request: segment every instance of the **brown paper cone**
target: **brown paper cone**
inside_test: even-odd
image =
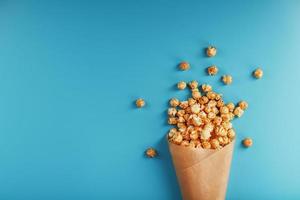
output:
[[[169,141],[169,149],[171,154],[177,177],[181,190],[182,196],[184,200],[221,200],[225,199],[228,179],[229,175],[233,149],[234,149],[234,141],[220,150],[205,149],[186,147],[174,144]]]

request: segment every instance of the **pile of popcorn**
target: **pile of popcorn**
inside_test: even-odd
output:
[[[168,135],[169,141],[178,145],[208,149],[219,149],[225,146],[234,140],[235,134],[231,121],[236,117],[241,117],[248,106],[247,102],[241,100],[236,107],[232,102],[225,104],[222,99],[222,95],[213,91],[211,86],[207,84],[201,84],[201,92],[197,81],[191,81],[188,85],[192,93],[192,97],[185,101],[180,101],[174,97],[169,102],[171,107],[168,110],[168,123],[171,125],[175,125],[176,127],[170,129]],[[181,85],[183,85],[181,81]]]

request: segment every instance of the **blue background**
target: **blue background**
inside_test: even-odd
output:
[[[212,84],[218,92],[223,93],[226,101],[238,101],[243,99],[249,102],[249,108],[242,118],[234,121],[238,141],[236,145],[228,189],[228,199],[300,199],[299,153],[300,71],[299,54],[300,50],[299,1],[237,1],[233,2],[211,1],[4,1],[0,3],[0,199],[165,199],[180,199],[180,193],[164,136],[168,129],[165,112],[169,97],[187,98],[188,92],[175,90],[175,84],[181,80],[196,80]],[[217,46],[219,51],[216,58],[206,58],[203,54],[203,48],[210,44]],[[218,65],[221,71],[217,77],[208,77],[203,70],[212,63]],[[142,154],[149,145],[157,148],[160,154],[158,158],[148,159]],[[232,85],[224,86],[219,82],[220,75],[230,73],[235,78]],[[183,59],[191,63],[191,70],[184,72],[177,71],[176,65]],[[254,146],[249,149],[242,148],[239,142],[247,135],[253,138]],[[265,73],[262,80],[254,80],[250,73],[260,65]],[[133,102],[138,97],[146,98],[147,106],[143,109],[135,109]]]

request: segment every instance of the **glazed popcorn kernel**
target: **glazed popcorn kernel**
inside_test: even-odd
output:
[[[221,123],[222,127],[223,127],[226,129],[224,130],[228,130],[232,128],[232,123],[228,121],[225,121]]]
[[[210,142],[206,141],[203,141],[201,144],[204,149],[210,149],[211,147],[211,146]]]
[[[227,134],[227,133],[224,127],[222,126],[216,126],[214,131],[216,135],[221,136],[226,136]]]
[[[263,74],[263,72],[261,68],[258,68],[253,72],[253,76],[258,79],[262,78]]]
[[[233,129],[229,129],[227,133],[227,137],[230,139],[234,139],[235,137],[235,131]]]
[[[237,107],[234,109],[234,113],[233,111],[234,115],[235,115],[239,117],[241,117],[242,116],[244,112],[243,109],[239,108],[241,107]]]
[[[220,148],[220,144],[218,140],[216,139],[212,139],[210,142],[212,150],[213,149],[219,149]]]
[[[233,111],[235,107],[234,103],[231,102],[226,105],[230,112],[234,112]]]
[[[202,89],[203,92],[208,92],[212,91],[212,87],[210,85],[206,84],[202,84],[201,88],[202,86]]]
[[[194,80],[189,83],[189,87],[192,89],[196,89],[198,86],[198,82]]]
[[[174,117],[175,116],[177,112],[176,108],[172,107],[174,108],[169,108],[168,110],[168,114],[169,116],[173,116]]]
[[[229,111],[228,107],[224,106],[220,108],[220,113],[224,114],[228,114],[229,112]]]
[[[199,103],[202,104],[206,104],[209,100],[207,96],[202,96],[200,100],[199,98]]]
[[[200,117],[196,115],[195,114],[192,118],[192,122],[194,126],[200,126],[202,123],[202,121]]]
[[[197,132],[195,131],[193,131],[190,135],[190,139],[194,140],[198,139],[199,136]]]
[[[177,84],[177,88],[180,90],[184,90],[185,89],[187,84],[185,83],[187,82],[182,81]]]
[[[142,99],[140,98],[136,100],[136,105],[139,109],[140,108],[145,106],[145,101]]]
[[[246,147],[251,147],[253,144],[253,142],[251,138],[245,138],[243,141],[243,145]]]
[[[216,116],[213,120],[213,124],[217,125],[221,125],[222,121],[222,118],[218,116]]]
[[[216,106],[217,104],[218,103],[214,100],[210,100],[207,104],[208,107],[212,107],[211,108]]]
[[[168,122],[168,124],[173,125],[177,124],[178,120],[177,122],[177,118],[173,117],[169,117]]]
[[[209,112],[207,115],[208,118],[210,119],[214,119],[216,116],[217,115],[213,112]]]
[[[232,82],[232,76],[228,75],[223,75],[222,78],[223,83],[227,85],[231,84]]]
[[[180,103],[178,99],[174,98],[172,98],[169,103],[171,105],[169,106],[176,107],[180,104]]]
[[[189,69],[190,68],[190,64],[187,62],[182,62],[179,64],[179,68],[184,71]]]
[[[207,91],[206,97],[207,95],[208,99],[212,99],[210,100],[215,99],[216,95],[217,94],[211,91],[209,91],[208,93]]]
[[[157,151],[153,148],[148,148],[145,153],[146,153],[147,157],[151,158],[155,158],[153,157],[157,156]]]
[[[184,109],[188,108],[189,104],[188,105],[188,101],[182,101],[181,103],[180,101],[179,107],[183,109]]]
[[[175,128],[171,128],[169,131],[168,135],[169,139],[172,138],[177,131],[177,129]]]
[[[185,112],[185,110],[180,109],[178,110],[176,115],[179,117],[180,117],[184,116]]]
[[[224,106],[224,102],[221,98],[219,101],[218,99],[216,106],[219,107],[219,108]]]
[[[197,104],[192,105],[191,108],[192,113],[196,113],[195,114],[199,113],[201,109],[200,108],[200,104],[197,103]]]
[[[248,107],[248,103],[245,101],[240,101],[238,104],[238,105],[241,109],[246,110]]]
[[[180,132],[176,132],[171,139],[175,144],[179,144],[183,141],[183,137]]]
[[[206,53],[208,57],[212,57],[216,55],[217,51],[216,47],[212,46],[208,46],[206,50]]]
[[[193,91],[192,93],[192,97],[195,99],[200,99],[201,97],[201,93],[198,91]]]
[[[207,68],[207,73],[212,76],[217,74],[218,73],[218,69],[217,66],[214,65]]]

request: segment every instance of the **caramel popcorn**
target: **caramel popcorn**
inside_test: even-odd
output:
[[[187,62],[181,62],[179,65],[180,70],[183,70],[184,71],[189,69],[190,68],[190,64]]]
[[[223,75],[222,78],[223,83],[227,85],[231,84],[232,82],[232,76],[228,75]]]
[[[194,80],[189,83],[189,87],[192,89],[196,89],[198,86],[198,82]]]
[[[201,88],[202,86],[202,91],[205,92],[209,92],[213,89],[212,88],[210,85],[206,84],[202,84]]]
[[[216,55],[217,51],[217,49],[216,48],[212,46],[208,46],[206,50],[206,53],[208,57],[212,57]]]
[[[170,106],[175,107],[177,107],[180,103],[180,101],[178,99],[174,98],[172,98],[169,103],[170,103]]]
[[[217,66],[214,65],[207,68],[207,73],[212,76],[217,74],[218,73],[218,69]]]
[[[242,108],[238,107],[237,106],[234,110],[233,114],[234,112],[234,116],[235,115],[239,117],[241,117],[243,115],[244,111]]]
[[[261,68],[258,68],[253,72],[253,76],[258,79],[262,78],[263,74],[263,72]]]
[[[248,103],[245,101],[240,101],[238,105],[242,110],[246,110],[248,107]]]
[[[153,158],[157,156],[157,151],[153,148],[148,148],[145,153],[146,153],[146,156],[150,158]]]
[[[205,149],[210,149],[211,147],[211,146],[210,142],[206,141],[203,141],[202,143],[202,147]]]
[[[187,82],[182,81],[180,82],[178,82],[177,87],[179,90],[184,90],[185,89],[187,84],[185,83]]]
[[[145,106],[145,101],[141,98],[140,98],[136,100],[136,105],[139,109],[140,108]]]
[[[253,143],[252,139],[250,138],[245,138],[243,141],[243,145],[246,147],[251,147]]]
[[[189,86],[193,95],[185,101],[180,101],[174,98],[169,101],[171,106],[168,110],[168,123],[177,127],[171,129],[168,134],[169,141],[179,145],[196,148],[213,149],[219,149],[225,146],[234,140],[235,136],[235,132],[233,129],[231,121],[236,116],[241,117],[244,111],[247,107],[247,103],[245,101],[241,101],[237,107],[232,103],[225,104],[222,98],[222,95],[214,92],[210,86],[206,84],[201,85],[203,92],[202,97],[199,90],[197,81],[190,81]],[[194,93],[199,93],[198,96]]]

